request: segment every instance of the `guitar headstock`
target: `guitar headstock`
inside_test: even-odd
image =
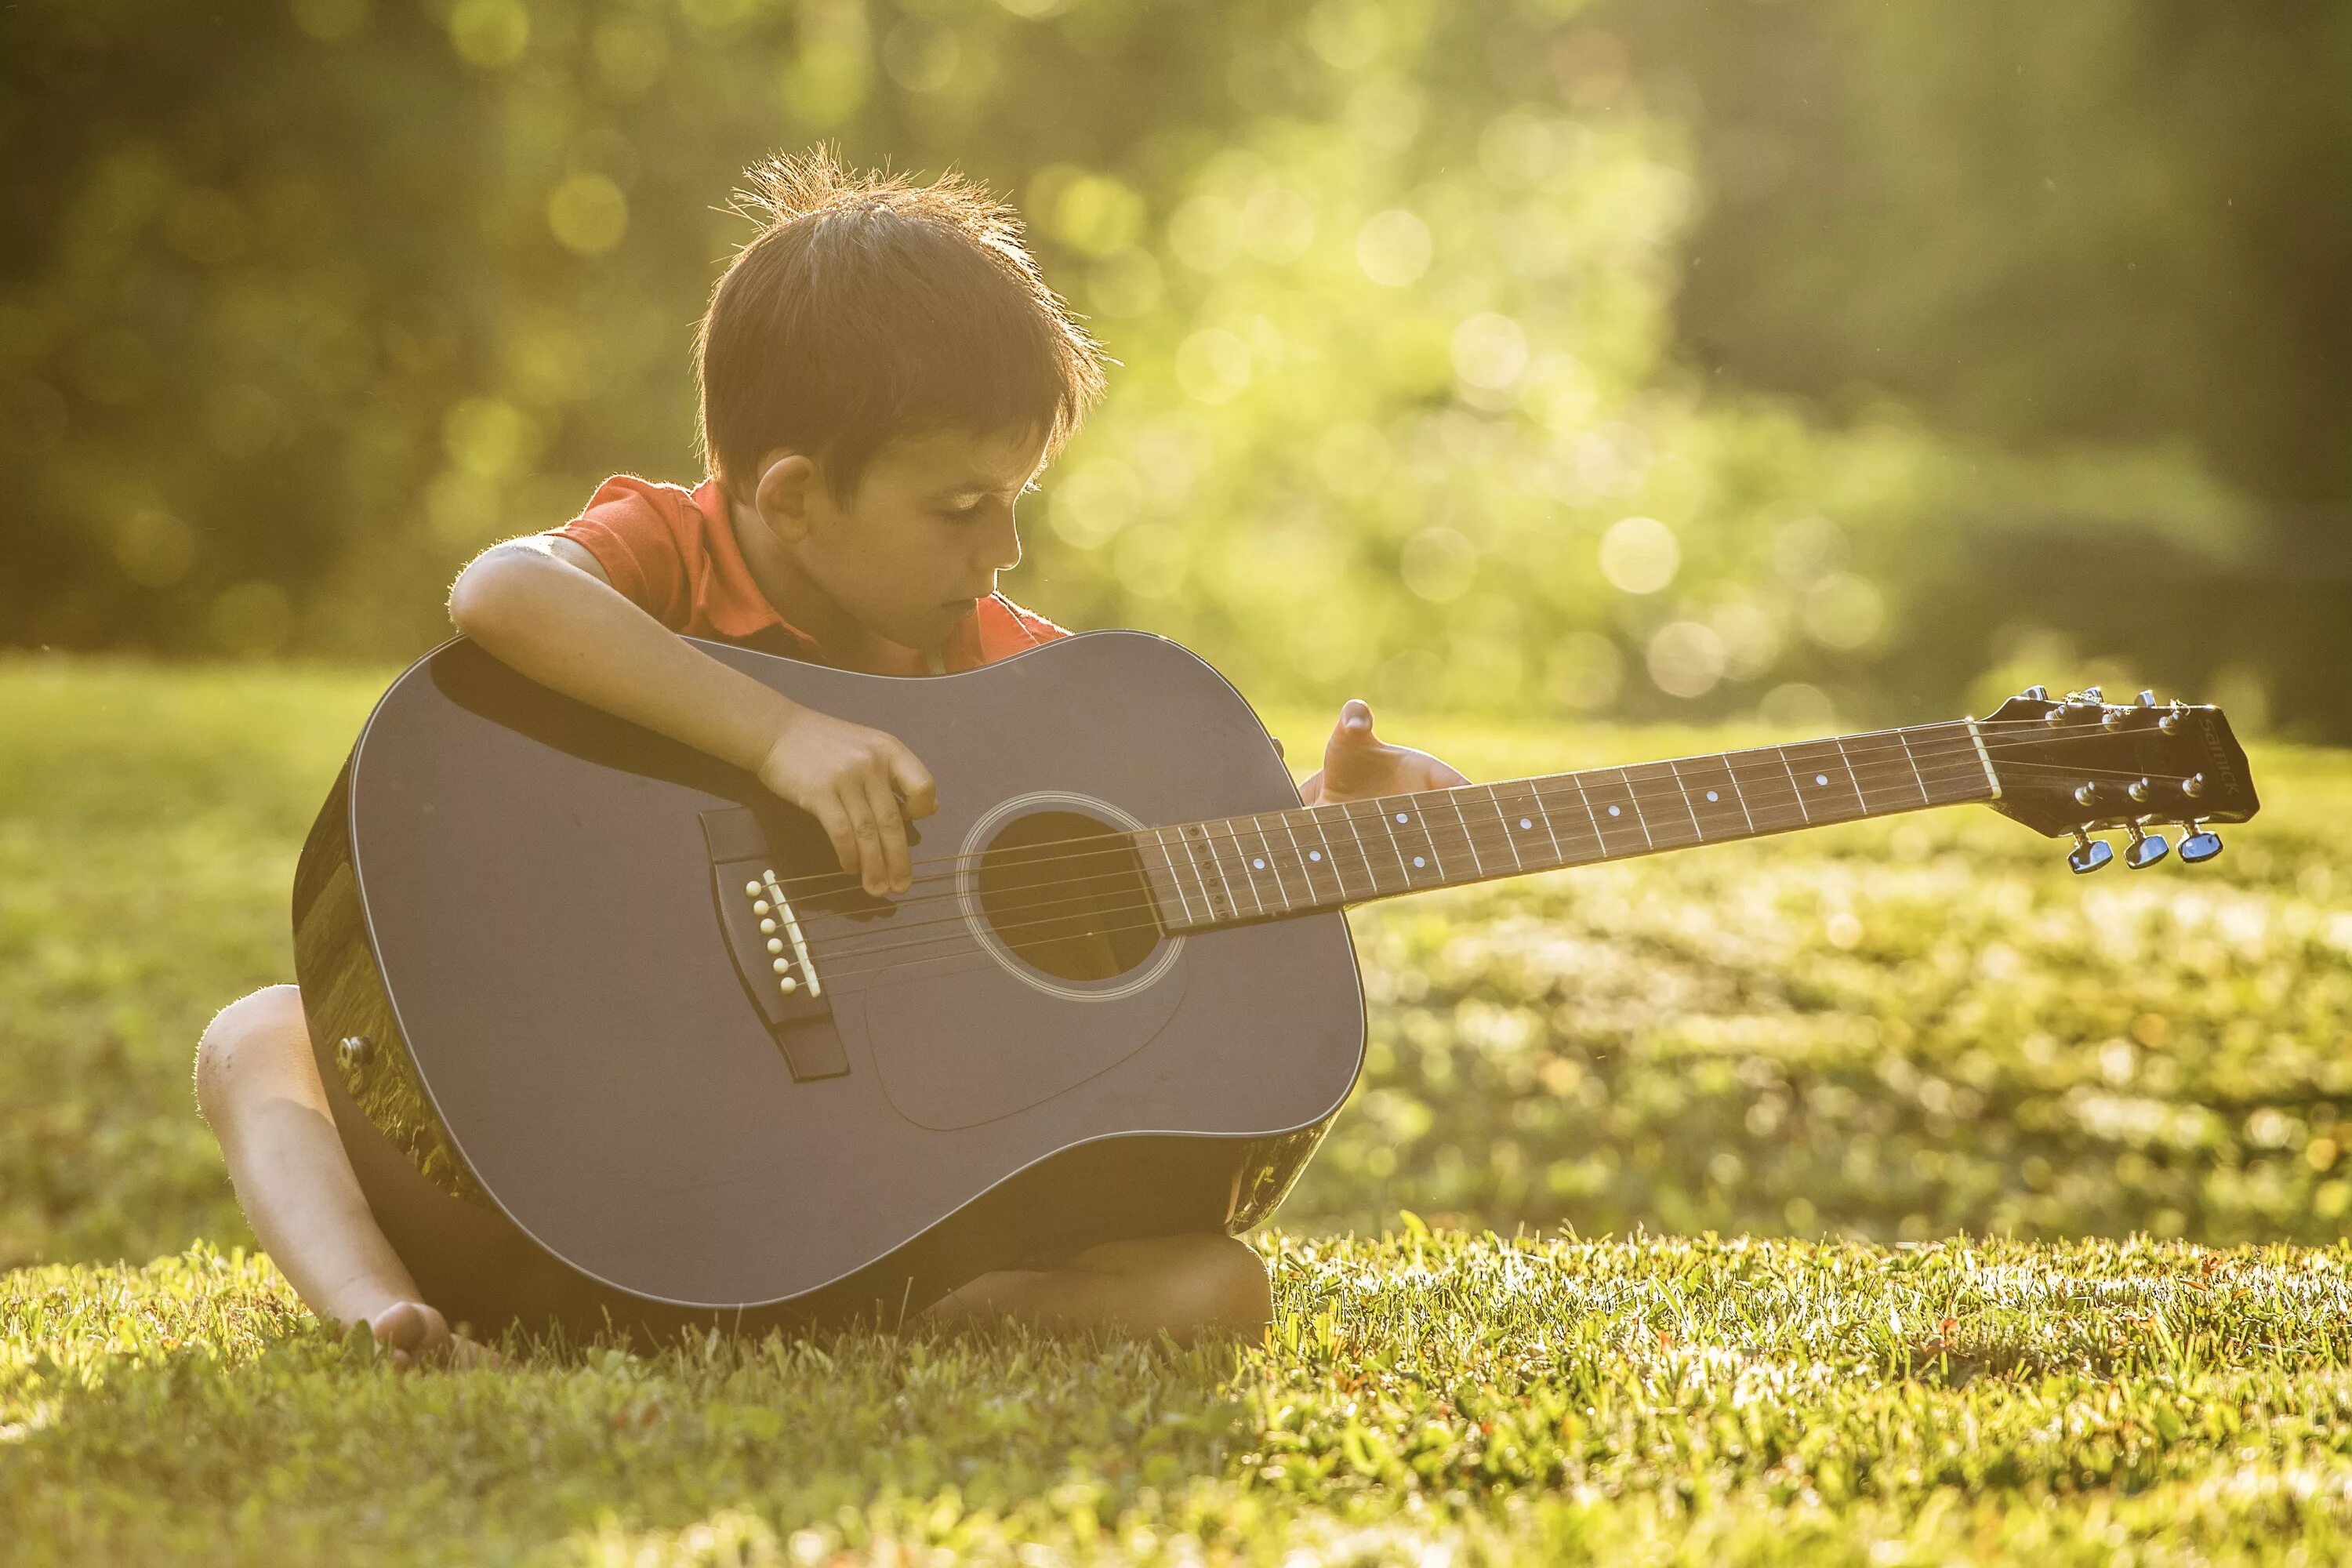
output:
[[[2009,700],[1977,726],[2001,792],[1994,808],[2048,836],[2074,837],[2067,862],[2078,873],[2095,870],[2116,858],[2114,847],[2090,834],[2118,829],[2129,835],[2122,858],[2128,867],[2141,868],[2163,858],[2170,847],[2158,826],[2177,823],[2182,826],[2181,859],[2194,864],[2221,853],[2221,842],[2207,824],[2244,822],[2260,809],[2244,755],[2220,709],[2175,701],[2159,706],[2147,690],[2131,705],[2108,704],[2095,687],[2055,701],[2039,686]]]

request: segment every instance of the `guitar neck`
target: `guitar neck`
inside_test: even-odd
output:
[[[1331,910],[1386,897],[1935,807],[1997,800],[2001,791],[1976,721],[1961,721],[1615,768],[1603,768],[1172,825],[1132,835],[1166,931],[1190,931]]]

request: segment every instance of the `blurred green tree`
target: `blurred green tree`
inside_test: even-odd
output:
[[[690,330],[720,260],[749,231],[724,202],[740,168],[770,151],[832,138],[853,161],[967,170],[1021,203],[1047,265],[1122,361],[1109,404],[1051,478],[1017,592],[1073,625],[1143,624],[1188,639],[1259,696],[1321,700],[1361,689],[1384,700],[1517,713],[1756,710],[1792,722],[1951,706],[1987,671],[2024,658],[2053,685],[2136,668],[2188,684],[2271,650],[2179,606],[2110,616],[2019,569],[2021,555],[2071,536],[2227,578],[2253,547],[2249,509],[2179,450],[2085,447],[2120,432],[2057,419],[2021,433],[1932,401],[1950,436],[1877,402],[1810,419],[1774,396],[1723,393],[1676,343],[1675,295],[1718,124],[1637,74],[1632,29],[1572,0],[1324,0],[1301,7],[1155,6],[1138,0],[299,0],[212,12],[102,0],[27,0],[0,19],[0,642],[186,651],[405,656],[442,634],[446,582],[487,541],[561,522],[614,468],[694,480]]]

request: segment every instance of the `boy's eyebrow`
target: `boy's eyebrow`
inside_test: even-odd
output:
[[[996,482],[984,476],[971,477],[939,487],[932,492],[936,498],[964,494],[991,494],[1010,491],[1015,493],[1037,493],[1041,489],[1033,474],[1010,486]]]

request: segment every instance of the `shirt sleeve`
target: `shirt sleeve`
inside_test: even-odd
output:
[[[574,541],[594,556],[614,589],[672,630],[684,627],[691,613],[691,587],[679,528],[664,492],[672,488],[622,474],[602,483],[581,515],[550,533]]]

